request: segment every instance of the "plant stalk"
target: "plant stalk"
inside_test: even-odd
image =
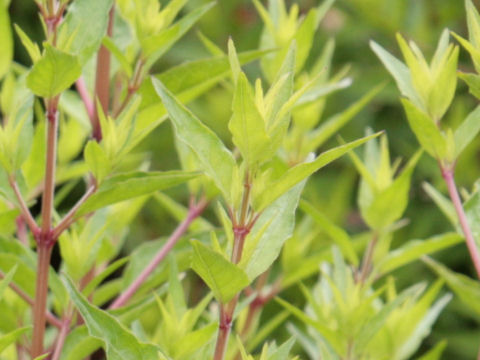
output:
[[[102,138],[101,126],[100,125],[97,105],[100,104],[104,113],[107,115],[109,107],[110,87],[110,52],[103,44],[98,51],[97,62],[95,88],[95,98],[99,100],[95,104],[95,108],[92,119],[92,137],[98,142],[100,142]],[[107,36],[111,37],[113,33],[114,16],[115,6],[113,5],[109,13],[109,19],[107,31]]]
[[[359,277],[359,281],[362,285],[363,284],[365,283],[371,270],[375,248],[378,241],[378,233],[375,232],[372,237],[371,241],[370,241],[366,250],[360,271]]]
[[[243,195],[239,219],[239,223],[237,224],[233,215],[232,219],[234,238],[234,242],[231,259],[232,263],[237,264],[240,262],[242,256],[245,240],[255,222],[256,218],[247,224],[246,221],[249,210],[249,206],[251,185],[249,178],[248,171],[245,178]],[[221,304],[220,309],[219,327],[214,356],[213,360],[223,360],[227,351],[228,340],[231,330],[234,313],[239,299],[240,293],[239,291],[231,301],[226,304]]]
[[[58,121],[58,112],[57,110],[58,98],[48,101],[47,110],[47,117],[48,121],[47,130],[47,142],[46,165],[44,188],[42,199],[42,208],[41,212],[42,222],[41,230],[43,235],[42,239],[47,240],[47,234],[51,231],[55,183],[56,161]]]
[[[164,245],[141,273],[125,291],[110,305],[109,309],[115,309],[121,307],[126,304],[129,300],[168,254],[181,237],[187,230],[190,225],[204,210],[208,203],[206,199],[201,199],[198,204],[191,206],[186,217],[175,230]]]
[[[469,251],[471,259],[475,268],[478,277],[480,280],[480,254],[475,242],[471,229],[468,223],[467,219],[456,185],[454,178],[454,172],[452,168],[448,168],[442,167],[441,169],[442,175],[447,185],[448,191],[451,199],[454,205],[459,221],[461,227],[465,237],[467,247]]]
[[[37,273],[35,299],[33,309],[33,333],[31,353],[32,359],[33,359],[43,354],[43,345],[46,323],[47,296],[48,292],[48,276],[51,254],[52,248],[51,244],[44,242],[38,242],[37,254],[38,258]]]

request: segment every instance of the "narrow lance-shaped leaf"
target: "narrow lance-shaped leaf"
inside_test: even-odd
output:
[[[192,262],[192,268],[205,282],[212,291],[218,301],[224,304],[229,302],[237,293],[246,287],[250,283],[249,279],[243,270],[239,267],[226,259],[223,255],[212,250],[198,241],[193,241],[192,244],[194,248],[194,254]]]
[[[71,280],[67,279],[65,283],[70,296],[85,322],[89,331],[90,335],[103,341],[108,360],[146,360],[159,359],[159,349],[153,345],[140,342],[129,330],[110,314],[90,304],[84,297],[75,287]]]
[[[446,139],[432,119],[425,113],[408,100],[404,98],[401,100],[405,110],[409,124],[417,139],[424,149],[428,153],[435,158],[442,159],[445,157],[447,149]]]
[[[454,133],[455,145],[455,156],[458,157],[461,153],[473,140],[478,134],[480,130],[480,106],[477,106],[467,117],[455,131]]]
[[[334,115],[321,124],[318,128],[308,135],[309,139],[307,146],[307,151],[313,151],[320,146],[334,134],[338,131],[358,114],[385,86],[384,84],[380,84],[371,90],[361,98],[349,106],[340,113]]]
[[[175,42],[183,36],[207,11],[211,9],[214,4],[213,1],[197,8],[179,20],[179,21],[160,33],[142,40],[141,46],[144,51],[145,55],[148,59],[145,66],[149,68],[166,52],[175,44]]]
[[[15,343],[18,338],[22,335],[29,331],[32,327],[23,327],[18,329],[17,329],[6,334],[0,336],[0,354],[9,346]]]
[[[232,154],[213,131],[206,126],[175,98],[163,85],[159,80],[152,79],[153,84],[158,94],[161,98],[168,112],[175,129],[176,133],[180,140],[187,144],[198,157],[205,169],[206,174],[211,177],[228,202],[232,201],[231,190],[232,184],[237,171],[236,164]]]
[[[336,225],[329,220],[322,212],[317,209],[310,203],[302,200],[300,203],[300,208],[314,220],[322,229],[340,248],[347,259],[355,266],[358,266],[359,260],[352,243],[352,240],[346,231],[342,228]]]
[[[370,41],[370,47],[380,59],[390,73],[394,78],[399,89],[402,94],[408,98],[418,107],[422,108],[422,103],[415,90],[413,87],[410,71],[406,65],[395,57],[374,41]]]
[[[85,214],[103,207],[122,201],[149,194],[155,191],[161,190],[178,185],[199,175],[199,172],[166,171],[168,172],[133,172],[114,176],[103,182],[99,188],[78,210],[77,216],[81,216]]]
[[[13,40],[8,12],[8,2],[2,1],[0,4],[0,42],[2,49],[0,52],[0,81],[7,72],[9,68],[13,58]]]
[[[266,132],[264,120],[256,107],[253,91],[244,73],[240,71],[238,78],[233,101],[233,114],[229,124],[229,129],[232,134],[233,142],[239,149],[249,167],[253,167],[263,160],[266,152],[266,148],[269,144],[270,140]]]
[[[432,254],[432,253],[446,249],[462,242],[463,241],[463,237],[456,233],[445,233],[447,234],[438,235],[428,239],[422,240],[412,240],[401,247],[390,252],[378,262],[378,271],[382,274],[386,274],[398,268],[421,258],[422,256]]]
[[[456,273],[452,271],[443,265],[429,258],[424,258],[423,260],[431,269],[437,273],[437,275],[443,278],[454,293],[459,297],[461,301],[477,314],[480,315],[480,303],[477,301],[480,296],[480,284],[476,281],[462,274]]]
[[[261,211],[296,184],[309,176],[321,168],[340,157],[349,151],[361,145],[367,141],[380,135],[381,132],[365,137],[327,151],[321,154],[311,162],[300,164],[290,169],[277,180],[275,182],[268,186],[268,191],[263,192],[255,201],[254,204],[256,211]]]

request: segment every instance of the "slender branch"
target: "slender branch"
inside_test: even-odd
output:
[[[133,96],[140,87],[143,80],[143,69],[145,62],[141,57],[136,63],[134,72],[133,76],[128,85],[127,93],[121,104],[114,110],[113,117],[116,118],[122,112]]]
[[[83,76],[81,76],[76,82],[76,87],[79,94],[83,102],[88,115],[90,121],[93,121],[94,116],[95,106],[88,92]]]
[[[98,102],[100,103],[104,113],[108,113],[110,92],[110,52],[103,44],[98,51],[97,62],[95,88],[95,98],[99,99],[95,104],[95,108],[92,119],[92,137],[99,142],[102,138],[102,134],[98,114]],[[113,4],[109,14],[109,19],[107,31],[107,36],[112,36],[113,30],[115,6]]]
[[[26,246],[28,246],[28,238],[27,229],[25,221],[22,214],[16,217],[16,231],[17,237],[22,244]]]
[[[208,203],[206,199],[201,199],[198,204],[191,206],[186,217],[175,230],[161,249],[157,253],[148,265],[127,289],[110,305],[109,309],[115,309],[125,305],[134,294],[171,250],[181,237],[187,230],[190,225],[204,210]]]
[[[240,262],[242,256],[245,240],[256,220],[259,216],[250,216],[251,220],[246,224],[246,220],[248,216],[249,208],[251,185],[248,173],[247,171],[245,178],[241,208],[239,216],[239,221],[237,224],[233,215],[232,217],[232,221],[234,236],[234,241],[231,259],[232,263],[237,264]],[[221,304],[220,311],[219,327],[213,360],[223,360],[227,351],[228,340],[232,325],[234,312],[240,296],[240,291],[228,304]]]
[[[13,177],[9,175],[9,183],[13,190],[18,202],[24,221],[25,220],[33,234],[34,234],[38,232],[39,228],[30,211],[21,193],[17,183]]]
[[[42,233],[45,235],[51,230],[53,207],[55,183],[56,161],[57,141],[58,119],[58,111],[57,107],[58,103],[58,97],[47,101],[47,117],[48,121],[47,132],[47,143],[46,166],[44,192],[42,198],[42,208],[41,212],[42,218]]]
[[[454,172],[452,168],[442,167],[441,169],[443,177],[447,185],[450,197],[453,203],[463,232],[465,237],[467,247],[478,277],[480,280],[480,254],[475,242],[471,229],[468,223],[466,215],[456,186],[454,178]]]
[[[14,283],[10,282],[9,287],[23,300],[31,306],[35,305],[34,304],[34,300]],[[57,318],[57,317],[47,310],[45,314],[46,316],[46,320],[52,325],[58,328],[59,328],[63,325],[62,324],[61,320]],[[4,274],[0,271],[0,278],[2,279],[4,278]]]
[[[70,314],[68,314],[63,321],[61,326],[60,331],[57,337],[54,351],[51,360],[59,360],[61,355],[62,350],[67,336],[69,332],[72,318]]]
[[[373,259],[374,252],[376,245],[378,241],[378,233],[376,232],[375,231],[370,242],[369,243],[365,253],[360,271],[358,280],[361,284],[365,283],[371,270]]]
[[[85,202],[96,190],[96,185],[91,185],[82,197],[70,210],[53,230],[52,238],[57,239],[62,233],[62,232],[75,222],[75,216],[78,210]]]
[[[48,291],[48,275],[51,253],[52,247],[49,243],[39,242],[39,246],[37,250],[38,257],[37,274],[35,300],[33,306],[33,333],[31,355],[33,359],[43,354],[43,341],[45,332],[46,322],[47,297]]]

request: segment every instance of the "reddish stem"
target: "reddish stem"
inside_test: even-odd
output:
[[[169,238],[165,244],[158,252],[148,265],[129,287],[110,305],[109,309],[115,309],[125,305],[128,301],[167,255],[185,232],[186,232],[191,223],[204,211],[208,203],[204,198],[196,205],[191,206],[185,219],[182,221]]]
[[[110,52],[103,44],[98,51],[97,62],[95,88],[95,96],[98,100],[95,104],[95,110],[91,119],[92,123],[92,137],[99,142],[102,140],[102,134],[98,114],[98,103],[99,102],[104,113],[107,114],[109,109],[110,83]],[[109,19],[107,31],[107,36],[111,37],[113,33],[114,18],[115,6],[113,5],[109,13]]]
[[[39,240],[37,251],[38,261],[35,299],[33,307],[33,333],[31,353],[32,359],[33,359],[43,354],[43,341],[45,332],[48,286],[48,274],[51,254],[52,246],[48,243]]]
[[[95,106],[88,92],[83,76],[81,76],[76,82],[76,87],[79,94],[83,102],[88,115],[90,121],[93,121],[95,109]]]
[[[445,167],[441,168],[442,175],[447,185],[450,197],[454,205],[459,221],[461,227],[465,237],[467,247],[478,277],[480,280],[480,256],[479,251],[477,247],[470,227],[468,223],[467,219],[455,182],[454,177],[454,173],[453,168]]]

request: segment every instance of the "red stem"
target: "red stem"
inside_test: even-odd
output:
[[[480,280],[480,254],[475,242],[471,229],[468,223],[466,215],[456,186],[454,178],[454,172],[452,168],[442,167],[441,169],[443,177],[447,185],[450,197],[453,203],[463,232],[465,237],[467,247],[478,277]]]
[[[75,220],[76,213],[81,206],[96,190],[96,185],[90,186],[82,197],[70,210],[52,231],[52,237],[56,239],[60,236],[62,232],[68,228]]]
[[[48,286],[48,275],[51,253],[52,247],[50,244],[43,242],[39,242],[37,253],[38,258],[37,273],[35,299],[33,309],[33,333],[31,353],[32,359],[33,359],[43,354],[43,341],[45,332]]]
[[[95,109],[95,106],[88,92],[83,76],[81,76],[76,82],[76,87],[79,94],[83,102],[88,115],[90,120],[93,121]]]
[[[58,112],[57,107],[58,101],[58,97],[47,102],[47,117],[48,121],[47,130],[47,143],[46,166],[44,189],[42,197],[42,208],[41,212],[42,216],[42,224],[41,229],[43,234],[43,238],[47,238],[51,229],[53,208],[54,194],[55,182],[56,162],[58,119]]]
[[[243,195],[238,225],[235,218],[231,213],[234,236],[234,242],[231,259],[232,263],[237,264],[240,262],[243,251],[245,239],[258,217],[253,217],[251,221],[247,223],[245,222],[248,217],[251,186],[248,173],[246,172]],[[231,331],[234,313],[239,299],[240,291],[229,303],[221,305],[220,310],[219,327],[216,344],[214,356],[213,360],[223,360],[225,356],[227,348],[229,335]]]
[[[97,98],[105,114],[107,114],[109,109],[110,71],[110,52],[103,44],[98,51],[95,88],[95,98]],[[94,139],[100,142],[102,138],[102,134],[98,114],[98,102],[96,102],[92,119],[91,117],[92,125],[92,135]],[[114,18],[115,6],[113,5],[109,13],[109,19],[107,31],[107,36],[111,37],[113,33]]]
[[[205,209],[208,203],[204,198],[196,205],[191,206],[186,218],[182,221],[169,238],[165,244],[158,252],[148,265],[129,287],[110,305],[109,309],[115,309],[125,305],[134,294],[171,250],[181,237],[187,230],[190,225]]]

